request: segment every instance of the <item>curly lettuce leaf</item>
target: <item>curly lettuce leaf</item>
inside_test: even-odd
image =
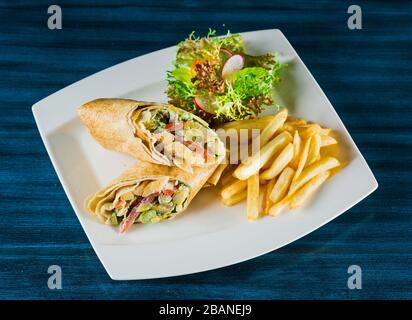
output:
[[[239,96],[244,100],[262,95],[267,96],[271,94],[272,86],[272,77],[269,71],[263,68],[259,67],[253,67],[249,68],[246,68],[239,71],[234,75],[233,84],[234,89]]]
[[[215,31],[210,29],[207,36],[202,38],[196,37],[193,31],[186,40],[178,44],[178,49],[176,57],[176,64],[181,65],[192,66],[193,62],[198,61],[207,60],[219,62],[220,58],[220,49],[223,48],[227,49],[233,52],[238,52],[243,51],[244,47],[243,39],[240,35],[228,33],[225,37],[215,37]]]

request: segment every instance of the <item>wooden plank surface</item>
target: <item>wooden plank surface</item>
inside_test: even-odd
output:
[[[351,2],[341,1],[220,1],[60,1],[63,11],[63,29],[52,31],[47,28],[47,11],[50,1],[0,1],[0,196],[2,216],[0,220],[0,299],[64,299],[81,298],[136,299],[184,298],[295,299],[342,298],[346,299],[385,298],[412,298],[412,194],[411,189],[412,165],[412,6],[410,1],[357,1],[363,11],[363,30],[352,31],[347,28],[347,9]],[[235,32],[274,28],[281,29],[300,55],[331,101],[376,175],[380,187],[372,196],[327,225],[286,247],[249,261],[221,269],[192,275],[147,281],[115,282],[109,278],[92,249],[62,189],[37,131],[31,111],[32,104],[60,89],[91,74],[125,60],[175,44],[194,30],[205,33],[210,26],[222,34],[228,29]],[[49,290],[47,286],[47,267],[54,263],[63,268],[63,290]],[[347,289],[347,268],[354,264],[361,266],[363,273],[363,290]]]

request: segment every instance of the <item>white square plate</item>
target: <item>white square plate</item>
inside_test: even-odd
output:
[[[166,102],[168,98],[164,95],[166,71],[171,68],[176,48],[172,47],[139,57],[114,66],[75,83],[40,101],[33,106],[33,112],[39,131],[58,176],[79,220],[93,247],[111,278],[118,280],[155,278],[188,274],[226,266],[259,256],[283,246],[313,231],[347,210],[375,190],[378,184],[367,164],[327,98],[288,41],[278,29],[243,33],[248,53],[255,54],[278,51],[283,59],[289,61],[289,66],[283,73],[283,81],[278,91],[280,101],[292,114],[331,128],[339,134],[341,143],[350,162],[344,169],[330,179],[307,206],[276,218],[265,217],[255,222],[247,222],[245,203],[228,208],[218,202],[216,188],[202,190],[186,211],[174,220],[154,225],[138,226],[126,235],[120,236],[115,228],[100,224],[83,209],[84,199],[108,183],[135,161],[130,157],[104,149],[93,140],[77,116],[78,107],[89,100],[100,97],[124,97],[142,100]]]

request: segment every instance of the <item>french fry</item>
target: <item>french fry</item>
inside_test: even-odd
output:
[[[305,166],[309,165],[313,163],[318,160],[319,160],[320,156],[320,151],[321,139],[319,134],[316,134],[312,136],[311,143],[310,143],[308,155],[307,160]]]
[[[322,130],[322,128],[317,124],[309,124],[305,125],[298,127],[300,137],[305,140],[312,136],[321,132]]]
[[[293,158],[294,152],[293,144],[289,143],[282,151],[273,163],[270,168],[263,172],[261,175],[262,178],[267,180],[275,178],[276,176],[282,172],[282,171],[289,163]]]
[[[214,172],[209,178],[207,181],[210,185],[217,185],[222,175],[222,174],[227,167],[228,165],[228,163],[223,163],[219,165]]]
[[[302,141],[299,134],[298,130],[296,130],[294,134],[293,140],[294,154],[292,161],[291,160],[290,166],[295,169],[298,167],[300,157],[300,153],[302,146]]]
[[[296,208],[300,206],[319,188],[326,180],[329,177],[330,173],[329,171],[326,171],[319,174],[310,180],[300,189],[295,193],[292,196],[289,205],[290,208]]]
[[[235,181],[236,179],[237,178],[233,177],[233,173],[235,168],[231,169],[229,169],[225,172],[220,180],[220,183],[224,186],[230,183]]]
[[[331,133],[332,130],[329,128],[321,128],[321,130],[319,132],[320,135],[327,136]]]
[[[324,147],[337,144],[337,140],[332,137],[331,137],[327,135],[322,135],[320,136],[321,140],[321,147]]]
[[[221,202],[226,206],[232,206],[246,199],[247,193],[244,191],[242,191],[234,195],[229,198],[225,199],[226,198],[221,198]]]
[[[243,163],[252,155],[252,151],[255,152],[257,151],[252,149],[252,145],[248,142],[247,144],[245,143],[239,143],[238,148],[238,163]]]
[[[259,178],[260,185],[266,185],[268,181],[269,180],[263,179],[262,179],[260,175]]]
[[[252,139],[254,135],[253,133],[257,131],[258,132],[262,132],[267,126],[275,117],[274,115],[271,115],[256,119],[251,119],[235,121],[227,123],[217,127],[216,130],[225,130],[225,135],[232,138],[237,136],[237,140],[241,138],[241,132],[247,131],[247,139],[250,140]]]
[[[260,172],[262,172],[270,168],[273,162],[277,158],[278,154],[278,152],[275,152],[268,161],[264,164],[260,170]],[[266,180],[264,179],[260,178],[262,179],[260,180]]]
[[[284,123],[284,124],[280,130],[280,131],[285,132],[285,131],[290,133],[291,134],[295,134],[293,133],[297,130],[297,126],[293,123],[289,123],[288,122]]]
[[[329,149],[322,153],[320,148],[338,144],[337,140],[329,135],[333,131],[329,128],[323,128],[317,123],[308,123],[303,119],[288,115],[287,110],[283,110],[276,115],[255,119],[236,121],[224,124],[219,127],[225,130],[232,129],[234,134],[240,135],[242,129],[248,129],[248,137],[243,135],[236,142],[248,147],[243,155],[243,161],[236,167],[226,164],[220,164],[204,186],[220,182],[222,186],[220,197],[221,202],[227,206],[231,206],[245,199],[247,207],[247,219],[252,220],[258,219],[261,215],[277,216],[288,207],[292,209],[303,205],[329,177],[332,169],[340,166],[340,162],[332,156],[325,156]],[[251,139],[252,135],[260,137],[258,141]],[[242,152],[236,155],[242,156]],[[261,131],[252,131],[256,129]]]
[[[262,130],[276,117],[273,115],[268,115],[263,117],[255,119],[249,119],[230,122],[224,124],[218,127],[218,128],[226,130],[230,129],[234,129],[238,130],[243,129],[258,129]]]
[[[283,125],[287,117],[288,112],[286,108],[277,114],[276,114],[272,121],[270,121],[267,125],[262,131],[258,140],[257,140],[260,144],[260,148],[262,148],[273,136]]]
[[[293,194],[290,194],[284,198],[279,202],[274,204],[269,210],[269,215],[275,217],[279,215],[282,211],[286,209],[286,207],[295,208],[301,205],[309,198],[312,193],[318,189],[323,182],[329,177],[329,171],[321,173],[310,180],[304,187]]]
[[[268,142],[274,135],[283,125],[287,117],[288,112],[286,108],[274,116],[273,120],[268,123],[266,127],[262,130],[258,138],[257,138],[251,143],[255,144],[251,146],[252,153],[254,151],[252,150],[262,149],[262,147],[268,143]]]
[[[260,217],[259,216],[259,173],[256,173],[248,178],[247,183],[247,216],[249,220],[255,220]]]
[[[240,164],[235,170],[233,174],[235,177],[241,180],[246,180],[251,176],[259,172],[259,171],[272,156],[286,145],[292,140],[292,136],[286,132],[282,132],[273,139],[268,142],[260,151],[251,157],[248,158],[245,163]]]
[[[275,185],[274,186],[270,193],[270,200],[275,204],[281,200],[286,194],[292,181],[295,171],[290,167],[286,167],[282,172],[278,178]]]
[[[221,197],[225,199],[228,199],[234,195],[242,191],[246,188],[247,184],[247,181],[245,180],[238,180],[228,185],[221,190]]]
[[[269,215],[273,217],[275,217],[277,216],[284,210],[288,207],[290,200],[290,196],[288,196],[284,198],[284,199],[277,203],[272,206],[269,210]]]
[[[292,194],[300,188],[310,180],[317,175],[334,168],[340,165],[339,161],[335,158],[331,157],[326,157],[322,159],[305,168],[297,179],[293,181],[288,194]]]
[[[263,215],[267,215],[268,213],[268,211],[271,205],[271,201],[270,196],[272,190],[276,182],[276,179],[271,179],[273,180],[269,180],[267,184],[265,194],[264,194],[262,210]]]
[[[221,179],[221,182],[220,180],[222,187],[224,187],[234,183],[235,182],[239,180],[232,175],[230,174]]]
[[[306,140],[301,153],[297,169],[296,170],[292,183],[297,179],[303,170],[305,166],[307,160],[309,149],[311,142],[311,136],[310,138]]]
[[[292,116],[288,116],[286,122],[288,124],[290,124],[296,126],[301,126],[306,124],[306,121],[304,119],[298,118]]]

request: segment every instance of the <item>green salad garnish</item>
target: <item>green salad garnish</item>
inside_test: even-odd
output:
[[[178,44],[178,48],[173,69],[167,72],[168,87],[166,92],[170,103],[196,114],[213,124],[245,119],[256,117],[265,107],[276,104],[273,98],[274,87],[280,82],[280,70],[287,65],[279,63],[277,56],[271,52],[260,56],[252,56],[245,53],[243,38],[238,34],[229,33],[223,37],[215,37],[215,31],[210,30],[206,37],[196,37],[194,32],[185,40]]]

